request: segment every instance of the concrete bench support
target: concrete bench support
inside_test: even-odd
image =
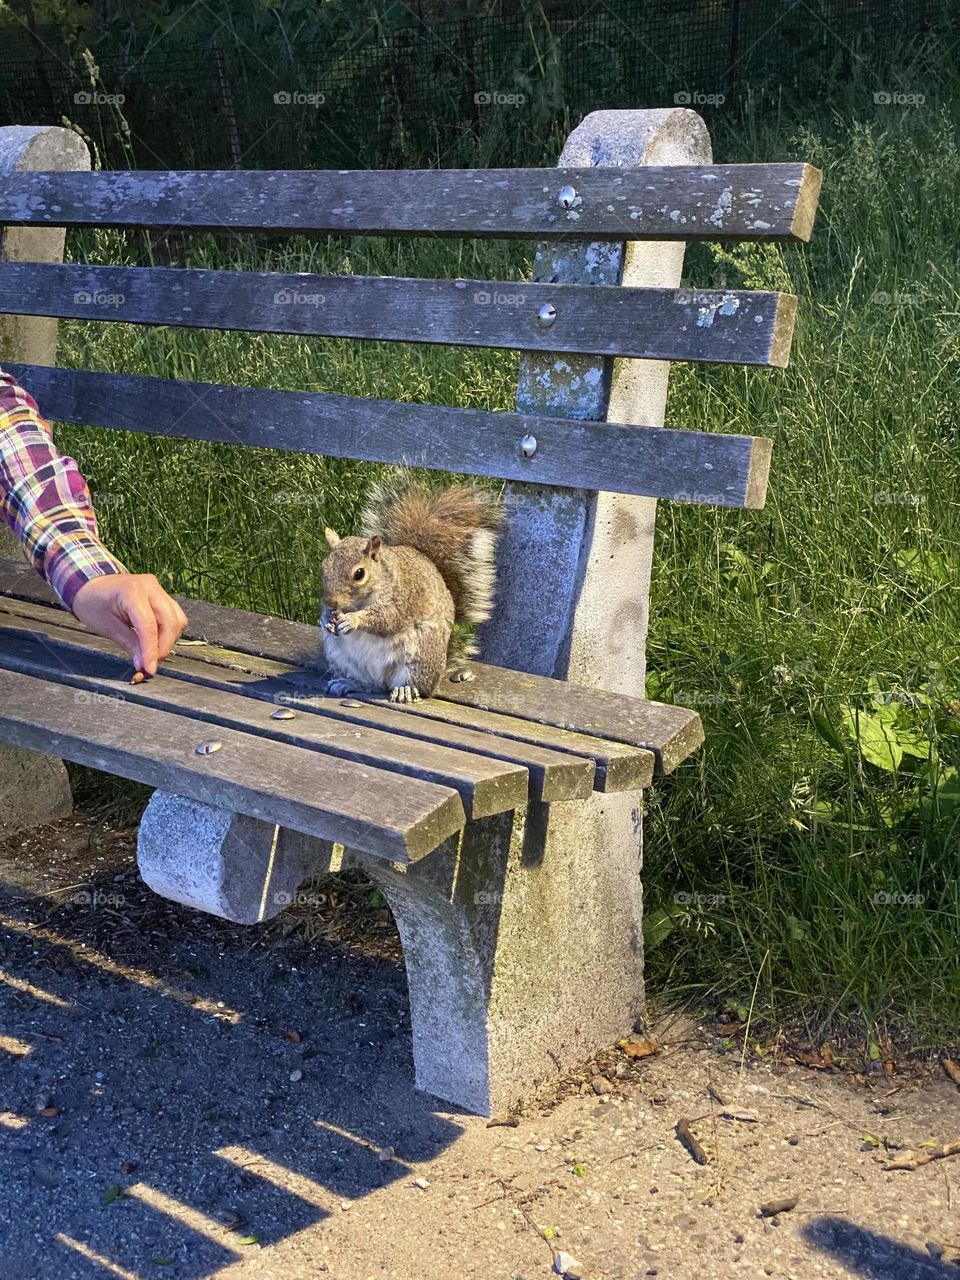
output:
[[[411,1001],[417,1085],[440,1098],[480,1113],[497,1111],[629,1031],[643,1004],[642,891],[642,796],[626,793],[541,806],[469,824],[462,835],[407,869],[351,853],[381,887],[397,919],[404,947]],[[606,494],[510,485],[507,494],[509,521],[501,552],[498,608],[481,636],[484,661],[640,697],[644,695],[647,604],[656,503]],[[243,877],[226,869],[200,884],[189,871],[248,854],[251,840],[261,841],[255,865],[265,867],[275,829],[247,825],[242,842],[223,835],[236,827],[228,818],[190,825],[188,802],[166,796],[151,803],[140,833],[140,866],[149,884],[180,887],[173,897],[205,910],[239,919],[264,918],[221,887]],[[529,356],[522,363],[517,406],[524,411],[662,426],[669,366],[653,362]],[[712,158],[704,121],[690,110],[593,113],[571,134],[559,163],[566,166],[701,164]],[[548,244],[537,254],[536,277],[568,282],[676,287],[680,283],[683,243]],[[317,845],[313,867],[330,865]]]
[[[6,744],[0,744],[0,835],[68,817],[73,807],[67,772],[60,760]],[[61,127],[0,127],[0,181],[11,173],[39,170],[85,171],[91,167],[87,147],[77,134]],[[50,318],[6,315],[0,317],[0,368],[6,361],[50,365],[56,362],[58,321]],[[0,229],[0,262],[32,261],[53,263],[62,261],[65,241],[64,229],[25,227]],[[13,537],[0,521],[0,556],[18,556],[22,553]]]

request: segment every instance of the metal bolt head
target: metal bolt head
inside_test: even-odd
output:
[[[557,314],[555,306],[550,303],[545,303],[538,309],[537,318],[539,325],[543,328],[549,328],[554,324]]]
[[[538,446],[538,442],[535,436],[531,434],[526,434],[521,439],[519,443],[519,449],[521,456],[528,458],[532,458],[536,453]]]
[[[279,707],[271,713],[271,718],[277,720],[290,720],[296,717],[296,712],[287,707]]]
[[[198,745],[195,750],[195,754],[203,756],[210,755],[222,749],[223,743],[217,740],[209,740]]]
[[[565,209],[569,209],[573,207],[577,198],[577,193],[575,188],[571,185],[565,185],[559,190],[557,199],[560,206]]]

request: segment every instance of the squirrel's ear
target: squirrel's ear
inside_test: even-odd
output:
[[[374,535],[368,541],[363,554],[374,560],[378,559],[379,552],[382,544],[382,540],[380,536]]]
[[[331,549],[337,546],[341,540],[340,536],[333,530],[327,526],[324,531],[325,540],[327,544]]]

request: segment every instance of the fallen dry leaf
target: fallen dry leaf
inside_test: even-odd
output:
[[[661,1047],[657,1041],[650,1037],[634,1034],[619,1041],[619,1046],[627,1057],[633,1059],[638,1059],[653,1055],[659,1052]]]
[[[50,1105],[43,1107],[40,1111],[41,1115],[47,1118],[55,1118],[61,1114],[61,1109],[55,1105]]]
[[[942,1066],[947,1076],[960,1088],[960,1064],[949,1058],[946,1057],[942,1059]]]
[[[827,1069],[831,1064],[824,1060],[822,1056],[804,1051],[800,1050],[793,1050],[790,1055],[797,1062],[812,1069],[823,1070]]]
[[[297,1044],[301,1043],[302,1038],[300,1033],[296,1030],[292,1029],[285,1032],[284,1038],[290,1043]]]

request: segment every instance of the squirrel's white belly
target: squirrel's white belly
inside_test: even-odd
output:
[[[340,674],[352,677],[380,689],[388,687],[391,677],[396,670],[405,663],[405,648],[401,636],[384,636],[362,631],[355,631],[339,637],[328,632],[324,637],[324,648],[330,666]]]

